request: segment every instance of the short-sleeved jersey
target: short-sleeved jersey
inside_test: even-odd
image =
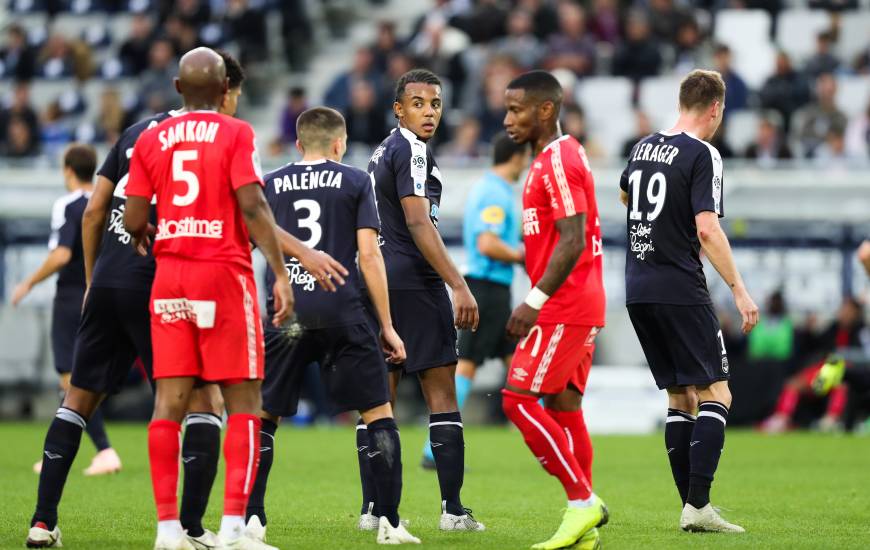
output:
[[[124,131],[109,152],[97,174],[106,178],[115,185],[109,214],[104,231],[98,257],[95,262],[91,285],[95,287],[118,288],[149,291],[153,280],[155,266],[153,256],[140,256],[131,245],[131,237],[124,227],[123,221],[126,199],[126,188],[129,177],[130,162],[136,141],[143,132],[171,116],[177,116],[177,112],[172,111],[152,116],[131,126]],[[152,211],[152,223],[156,224],[156,213]]]
[[[90,196],[90,192],[75,190],[56,200],[52,208],[51,227],[51,233],[49,241],[49,249],[53,250],[61,246],[71,249],[71,260],[58,271],[57,287],[70,286],[85,287],[85,281],[81,227],[83,214]]]
[[[400,127],[395,129],[375,150],[369,162],[368,171],[373,183],[381,222],[382,251],[386,266],[389,288],[413,290],[443,286],[443,280],[426,260],[414,242],[407,225],[401,201],[404,197],[415,196],[427,198],[430,204],[430,220],[437,227],[442,185],[441,174],[427,145],[407,129]]]
[[[604,325],[606,300],[603,283],[603,246],[593,178],[584,149],[576,139],[568,134],[550,143],[534,160],[527,176],[523,192],[523,231],[526,254],[526,268],[532,284],[536,284],[544,274],[559,239],[559,233],[555,225],[558,220],[586,213],[585,233],[586,239],[584,250],[568,277],[542,309],[537,320],[541,323],[557,323],[600,327]]]
[[[157,225],[153,252],[158,261],[164,255],[187,260],[232,263],[246,270],[252,270],[249,236],[234,191],[248,184],[262,184],[260,163],[253,130],[248,123],[213,111],[193,111],[165,120],[153,128],[143,132],[136,144],[130,166],[130,176],[126,191],[127,196],[156,197]]]
[[[463,224],[463,241],[467,259],[466,276],[510,286],[513,279],[513,265],[490,258],[480,253],[477,243],[479,236],[485,232],[493,233],[512,248],[516,248],[520,242],[519,209],[510,184],[493,172],[488,172],[483,179],[473,186],[466,200]]]
[[[723,217],[723,167],[720,155],[714,146],[685,132],[675,134],[660,132],[646,137],[634,146],[619,186],[628,195],[627,222],[626,303],[654,303],[678,305],[694,305],[711,303],[699,253],[700,249],[695,220],[697,214],[708,210]]]
[[[308,246],[327,253],[349,270],[346,284],[333,293],[322,290],[314,277],[305,270],[295,258],[284,258],[294,293],[296,315],[305,328],[325,328],[365,323],[366,317],[362,297],[361,275],[356,268],[357,254],[357,230],[365,228],[379,230],[379,220],[370,178],[365,171],[325,159],[321,161],[291,163],[264,176],[266,197],[275,217],[277,224]],[[272,291],[274,284],[274,273],[267,269],[266,282],[270,294],[267,302],[270,316],[274,314]]]

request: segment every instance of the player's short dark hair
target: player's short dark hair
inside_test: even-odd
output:
[[[527,95],[533,97],[539,104],[551,100],[558,111],[560,107],[563,99],[563,90],[561,85],[557,79],[551,73],[541,70],[534,70],[522,74],[512,80],[507,87],[508,90],[524,90]]]
[[[716,101],[724,102],[725,92],[725,84],[720,73],[716,71],[702,70],[693,70],[681,81],[679,93],[679,103],[681,109],[689,111],[707,108]]]
[[[296,127],[298,139],[303,148],[314,149],[322,149],[326,147],[335,139],[346,132],[345,119],[337,110],[327,107],[313,107],[300,114],[296,122]]]
[[[226,75],[229,81],[229,88],[232,89],[239,88],[246,78],[244,70],[238,60],[228,52],[219,48],[216,51],[222,58],[225,64],[226,70]]]
[[[421,83],[441,87],[442,83],[438,76],[426,69],[413,69],[402,75],[397,81],[395,91],[395,101],[400,103],[408,84]]]
[[[520,144],[515,142],[505,133],[503,132],[496,135],[493,141],[493,165],[498,165],[503,164],[511,160],[515,155],[523,153],[527,148],[526,143]]]
[[[91,182],[96,170],[97,157],[95,149],[91,145],[78,143],[72,143],[66,148],[63,158],[63,167],[68,167],[72,170],[78,180],[85,182]]]

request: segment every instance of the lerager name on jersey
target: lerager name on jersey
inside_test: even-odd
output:
[[[660,162],[671,165],[675,158],[679,153],[679,148],[672,145],[654,145],[650,143],[643,143],[635,149],[635,153],[631,160],[634,161],[643,161]]]
[[[191,120],[189,121],[182,121],[170,126],[167,129],[159,131],[158,138],[162,146],[160,151],[165,151],[182,142],[191,142],[214,143],[218,131],[220,127],[220,123],[216,122],[211,122]]]
[[[297,174],[286,174],[282,177],[277,177],[273,179],[274,189],[276,193],[291,191],[299,191],[312,190],[320,188],[333,188],[340,189],[342,182],[342,173],[329,170],[320,170],[316,171],[308,171]]]

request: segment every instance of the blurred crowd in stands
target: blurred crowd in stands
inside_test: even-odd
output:
[[[583,141],[591,158],[622,157],[637,138],[651,131],[650,114],[638,108],[638,90],[646,79],[666,75],[680,75],[695,67],[716,68],[726,77],[728,115],[749,110],[757,113],[751,138],[735,149],[721,135],[714,141],[724,156],[756,159],[764,166],[783,159],[806,158],[825,165],[837,160],[870,158],[870,102],[850,117],[837,106],[838,76],[870,74],[870,32],[850,59],[840,54],[841,24],[852,10],[869,11],[855,0],[448,0],[418,0],[430,4],[408,32],[400,33],[394,20],[377,21],[374,41],[357,48],[347,69],[330,84],[323,97],[309,97],[304,86],[290,89],[269,151],[276,155],[293,151],[295,117],[308,105],[321,102],[340,109],[347,118],[350,142],[370,148],[381,141],[393,124],[391,108],[395,78],[414,66],[426,66],[444,77],[447,102],[444,127],[437,135],[438,152],[456,162],[484,159],[489,141],[502,128],[502,95],[506,82],[530,67],[553,70],[566,89],[563,129]],[[123,127],[151,112],[168,109],[178,104],[172,82],[179,54],[197,45],[226,47],[237,54],[252,77],[248,101],[264,106],[278,79],[268,79],[275,70],[311,74],[314,27],[307,10],[316,0],[12,0],[0,57],[0,77],[14,82],[0,113],[0,155],[24,158],[53,150],[71,139],[111,144]],[[785,49],[777,50],[774,71],[754,87],[734,68],[732,44],[716,42],[714,34],[721,10],[759,9],[769,13],[771,42],[782,10],[796,7],[829,11],[831,24],[805,39],[814,43],[815,52],[796,63]],[[623,147],[602,147],[575,92],[588,78],[622,77],[633,84],[634,118],[618,120],[636,125]],[[384,0],[352,3],[318,0],[332,40],[344,40],[354,13]],[[77,82],[38,112],[29,99],[34,87],[55,79]],[[51,24],[69,13],[116,13],[104,23],[69,32],[70,25]],[[16,17],[44,13],[49,23],[43,29],[16,23]],[[107,83],[89,106],[80,86],[93,80]],[[279,37],[267,31],[267,18],[281,18]],[[111,83],[131,80],[136,86],[125,92]],[[283,59],[269,59],[274,51],[283,51]]]

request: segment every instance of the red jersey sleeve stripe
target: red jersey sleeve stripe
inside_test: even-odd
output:
[[[553,148],[551,156],[551,163],[565,212],[566,217],[572,216],[576,214],[576,210],[570,188],[568,184],[567,179],[562,161],[561,152],[561,144],[557,144],[557,146]]]

